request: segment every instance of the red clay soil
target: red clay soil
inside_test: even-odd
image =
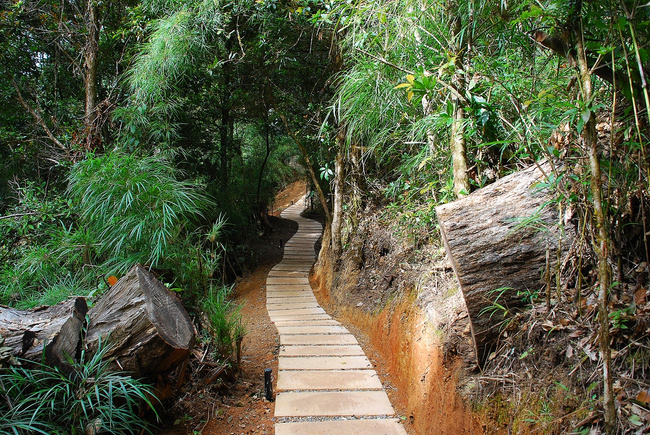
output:
[[[217,411],[201,433],[216,435],[241,434],[274,434],[274,424],[272,420],[274,413],[274,403],[264,399],[264,369],[271,368],[277,374],[277,352],[279,339],[276,329],[269,319],[266,311],[265,294],[265,281],[271,265],[260,266],[249,276],[238,282],[235,288],[235,296],[238,303],[243,304],[242,317],[246,320],[247,334],[243,342],[241,371],[225,397],[221,398],[222,403],[217,406]]]
[[[311,277],[311,283],[319,303],[330,313],[337,311],[333,316],[347,327],[357,338],[376,370],[396,411],[402,418],[407,432],[413,434],[482,434],[486,432],[485,427],[463,402],[456,390],[456,381],[459,374],[460,361],[443,361],[442,348],[436,337],[435,331],[430,330],[419,309],[408,299],[383,309],[375,315],[353,307],[344,307],[333,304],[327,289],[321,287],[322,282],[331,282],[327,277]]]

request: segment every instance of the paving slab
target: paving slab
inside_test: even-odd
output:
[[[266,293],[267,300],[270,299],[295,298],[315,298],[314,293],[310,290],[268,290]]]
[[[275,428],[275,435],[346,435],[350,434],[361,435],[407,435],[406,430],[402,427],[397,419],[360,419],[358,420],[341,420],[327,421],[305,422],[298,422],[276,423]]]
[[[289,315],[293,314],[297,315],[310,314],[326,314],[322,308],[303,309],[287,310],[272,310],[267,307],[268,314],[272,321],[282,318],[287,318],[285,317],[288,313]]]
[[[267,283],[266,286],[267,292],[278,291],[304,291],[313,292],[310,285],[306,284],[279,284]]]
[[[320,306],[315,302],[291,303],[267,303],[267,310],[293,310],[310,309],[314,309]]]
[[[312,320],[292,320],[274,321],[275,325],[279,327],[288,327],[304,325],[309,326],[338,326],[341,324],[333,319],[314,319]]]
[[[291,320],[307,320],[326,319],[330,319],[331,317],[325,313],[307,314],[296,314],[289,312],[280,314],[280,312],[274,312],[276,313],[273,318],[273,322]]]
[[[279,334],[349,334],[349,331],[344,327],[339,325],[333,326],[321,326],[304,324],[300,326],[282,326],[276,325],[278,330]]]
[[[328,334],[330,335],[315,334],[309,335],[306,334],[302,335],[280,335],[280,345],[339,345],[358,344],[356,338],[350,334]]]
[[[343,392],[284,392],[276,395],[275,417],[327,416],[354,416],[377,415],[393,415],[394,411],[385,392],[381,391],[347,391]]]
[[[306,261],[302,259],[285,259],[281,262],[286,266],[301,267],[305,266]],[[311,271],[311,266],[315,260],[315,255],[311,260],[306,263],[310,265],[309,271],[310,269]]]
[[[272,304],[271,306],[267,305],[267,310],[270,317],[274,314],[286,314],[287,312],[291,312],[295,314],[314,314],[325,313],[325,310],[321,307],[318,306],[310,308],[296,308],[289,310],[281,308],[277,308],[277,304]]]
[[[291,296],[271,297],[267,297],[266,301],[267,304],[290,303],[311,303],[309,302],[317,303],[316,298],[312,295],[289,295]]]
[[[296,291],[294,292],[287,292],[271,293],[267,293],[266,301],[269,303],[281,303],[281,301],[288,301],[288,303],[292,303],[291,301],[305,302],[310,301],[318,303],[314,296],[312,292],[302,292]]]
[[[271,284],[267,283],[266,287],[267,289],[267,293],[275,291],[305,291],[313,293],[310,285],[306,284]]]
[[[302,370],[306,371],[317,370],[372,369],[372,365],[366,356],[308,356],[304,357],[283,357],[278,359],[278,370]]]
[[[305,371],[279,370],[277,381],[277,391],[298,390],[343,390],[347,389],[360,390],[371,390],[382,389],[382,385],[377,374],[374,370],[319,370]]]
[[[277,263],[271,270],[273,271],[282,270],[293,270],[310,271],[312,267],[312,265],[308,264],[294,265],[290,265],[281,263]]]
[[[303,271],[291,270],[287,270],[289,269],[285,270],[273,270],[269,271],[267,277],[304,277],[305,273]]]
[[[357,345],[291,345],[287,346],[281,346],[279,354],[281,357],[286,356],[341,356],[345,355],[352,356],[361,356],[365,355],[362,348]]]
[[[309,281],[307,277],[268,277],[266,283],[268,284],[274,284],[295,285],[309,285]]]

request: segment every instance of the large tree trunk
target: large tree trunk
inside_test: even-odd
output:
[[[90,150],[95,149],[99,143],[95,138],[99,134],[97,122],[98,118],[97,107],[97,80],[99,45],[99,31],[100,27],[97,6],[93,0],[88,0],[86,14],[86,25],[87,31],[86,46],[84,50],[84,66],[85,72],[84,76],[85,88],[85,115],[86,139],[86,147]]]
[[[70,368],[69,360],[75,360],[81,348],[82,331],[88,309],[85,299],[78,298],[65,301],[52,307],[43,307],[26,311],[5,307],[0,307],[0,334],[5,340],[5,346],[12,348],[13,356],[39,362],[45,355],[45,363],[65,369]]]
[[[564,257],[574,237],[572,228],[560,228],[558,212],[550,203],[553,198],[553,191],[539,187],[551,172],[550,164],[543,163],[506,177],[457,201],[439,206],[436,210],[446,251],[463,292],[471,321],[473,337],[479,363],[483,362],[494,348],[499,336],[501,324],[522,306],[522,293],[535,292],[545,287],[544,272],[548,266],[552,271],[557,265],[555,259]],[[552,260],[547,266],[547,256]]]
[[[100,342],[111,345],[107,357],[114,357],[119,368],[131,372],[136,376],[154,376],[174,368],[188,357],[195,340],[194,329],[191,320],[178,299],[157,279],[140,265],[136,265],[105,294],[89,312],[90,321],[85,343],[91,353],[96,350]]]

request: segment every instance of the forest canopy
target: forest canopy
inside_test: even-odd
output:
[[[400,224],[400,231],[426,244],[438,238],[434,207],[463,196],[545,158],[554,164],[555,206],[573,210],[582,239],[574,266],[560,272],[568,294],[587,282],[599,301],[601,331],[608,331],[611,302],[648,275],[648,182],[650,170],[647,152],[650,55],[650,6],[636,0],[588,2],[580,0],[504,1],[470,0],[295,0],[189,1],[8,0],[0,2],[0,105],[0,304],[24,307],[55,303],[71,295],[98,295],[107,287],[106,276],[123,274],[136,262],[146,263],[181,292],[185,301],[197,307],[212,283],[227,284],[251,261],[244,247],[249,238],[269,230],[268,216],[276,190],[300,176],[309,180],[321,203],[336,256],[344,251],[357,223],[355,215],[369,204],[381,204],[387,218]],[[605,388],[606,427],[612,429],[611,378]],[[611,339],[605,336],[600,347],[605,361]]]

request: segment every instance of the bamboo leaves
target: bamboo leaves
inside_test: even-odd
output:
[[[190,182],[177,180],[177,174],[168,163],[158,157],[142,157],[115,153],[96,158],[91,158],[76,165],[71,172],[69,192],[79,205],[79,212],[86,227],[96,237],[100,253],[109,255],[123,272],[135,262],[144,262],[156,266],[165,259],[169,247],[179,235],[185,221],[201,214],[210,201]]]

